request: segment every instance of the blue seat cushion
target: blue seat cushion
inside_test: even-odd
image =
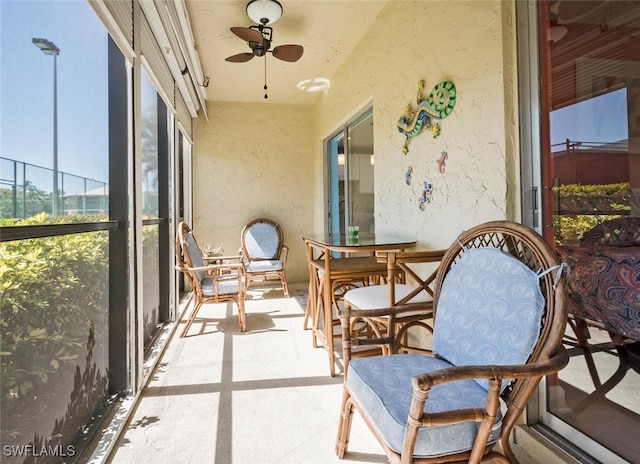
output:
[[[346,292],[344,296],[344,300],[354,307],[363,310],[384,308],[390,306],[389,297],[389,286],[385,284],[383,285],[373,285],[355,288]],[[405,284],[395,284],[395,298],[396,302],[401,300],[415,290],[415,287]],[[424,290],[412,298],[408,303],[424,303],[432,301],[432,297]]]
[[[247,262],[245,266],[246,272],[252,273],[259,272],[268,272],[281,271],[283,268],[282,262],[278,260],[262,260],[258,261],[253,261]]]
[[[238,293],[238,276],[230,274],[231,275],[225,275],[223,279],[219,280],[218,285],[218,295],[226,295]],[[206,277],[201,281],[201,285],[202,291],[204,296],[215,296],[214,288],[213,277]]]
[[[376,426],[381,437],[388,446],[397,453],[401,452],[413,391],[410,378],[422,373],[431,372],[452,366],[448,362],[429,356],[414,354],[399,354],[395,355],[357,358],[350,361],[347,379],[347,383],[352,396],[360,406],[363,412]],[[479,427],[478,422],[463,422],[450,425],[422,427],[418,433],[414,455],[422,457],[435,457],[471,449]],[[485,408],[487,392],[474,380],[453,382],[433,387],[425,404],[425,411],[430,413],[467,408]],[[502,417],[499,412],[488,442],[493,444],[499,437]]]

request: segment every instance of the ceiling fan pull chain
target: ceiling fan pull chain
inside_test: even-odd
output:
[[[267,60],[267,55],[265,55],[265,59],[264,68],[265,69],[264,76],[264,83],[265,81],[264,87],[265,93],[264,98],[267,99],[268,99],[267,90],[267,64],[266,66]]]

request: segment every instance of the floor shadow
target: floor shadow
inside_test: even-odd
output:
[[[580,341],[571,336],[564,338],[570,354],[570,369],[572,362],[577,362],[584,370],[579,382],[566,380],[573,377],[560,375],[560,386],[562,390],[561,404],[550,407],[550,412],[558,417],[574,428],[630,462],[640,462],[640,437],[638,426],[640,419],[639,407],[635,399],[629,398],[624,392],[629,389],[634,390],[640,385],[640,342],[631,343],[626,345],[614,345],[606,332],[591,328],[592,339]],[[623,397],[628,399],[620,401]]]

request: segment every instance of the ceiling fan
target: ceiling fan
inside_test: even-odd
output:
[[[237,63],[249,61],[255,56],[262,57],[269,51],[274,57],[287,62],[296,62],[302,55],[304,50],[301,45],[290,44],[277,46],[271,50],[272,36],[272,28],[261,24],[247,28],[241,27],[232,27],[231,30],[237,36],[246,41],[251,49],[251,52],[241,53],[227,57],[225,61]]]
[[[295,62],[299,60],[303,54],[304,50],[303,46],[295,44],[280,45],[271,49],[273,38],[273,29],[267,24],[273,24],[280,18],[283,12],[282,5],[276,0],[251,0],[247,5],[246,9],[248,16],[258,25],[254,25],[247,27],[232,27],[230,30],[249,45],[251,52],[240,53],[227,57],[224,61],[235,63],[240,63],[249,61],[255,56],[259,57],[266,56],[267,53],[271,53],[274,57],[287,62]],[[266,59],[265,62],[265,98],[268,98],[266,91],[267,90],[266,79]]]

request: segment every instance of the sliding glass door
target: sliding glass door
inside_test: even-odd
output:
[[[328,174],[325,180],[328,201],[327,230],[332,233],[345,235],[349,226],[357,226],[361,232],[375,232],[374,205],[374,163],[373,136],[373,110],[369,108],[345,125],[326,141],[326,147]]]
[[[568,445],[582,462],[640,462],[640,449],[637,432],[640,421],[640,401],[637,393],[640,385],[640,176],[640,1],[600,1],[576,2],[564,1],[530,2],[535,18],[529,22],[533,35],[521,35],[521,69],[534,62],[528,38],[537,37],[539,65],[532,65],[529,83],[531,112],[523,112],[523,127],[533,127],[532,133],[523,132],[524,152],[530,150],[532,171],[523,178],[524,221],[536,225],[571,268],[569,279],[569,322],[565,335],[565,344],[570,354],[569,366],[547,380],[541,392],[539,411],[530,411],[546,427],[541,428]],[[520,4],[521,19],[527,16]]]

